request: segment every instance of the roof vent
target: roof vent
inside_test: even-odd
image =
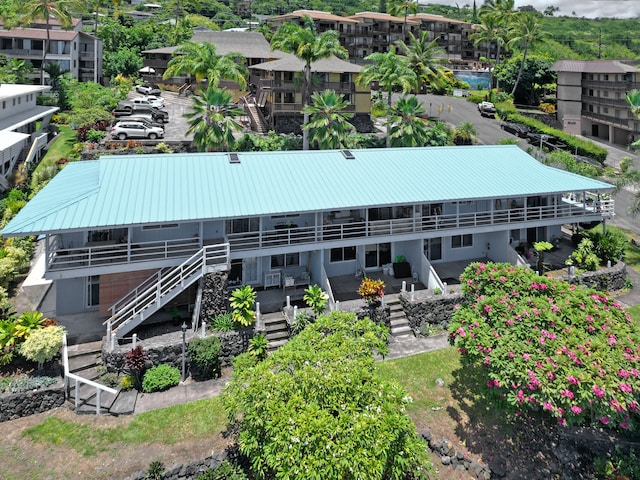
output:
[[[238,153],[228,153],[228,157],[229,163],[234,164],[238,164],[240,163],[240,159],[239,158]]]
[[[349,150],[341,150],[342,155],[347,159],[355,159],[355,157],[351,151]]]

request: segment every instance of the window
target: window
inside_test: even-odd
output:
[[[352,260],[356,260],[356,247],[352,246],[351,247],[335,248],[331,249],[330,254],[330,260],[333,264],[333,262],[339,262]]]
[[[86,299],[86,303],[87,307],[95,307],[99,306],[99,276],[91,276],[86,278],[86,292],[87,296]]]
[[[178,228],[180,224],[176,223],[170,223],[168,224],[147,225],[142,225],[142,230],[150,230],[167,229]]]
[[[243,218],[239,219],[227,220],[226,225],[226,231],[229,235],[229,233],[240,233],[253,232],[258,231],[259,227],[259,218],[255,217],[251,218]]]
[[[456,235],[451,237],[451,248],[453,249],[457,248],[470,247],[473,245],[472,236],[471,234],[467,234],[463,235]]]
[[[296,267],[300,265],[299,253],[288,253],[290,254],[271,255],[271,269],[285,268]]]

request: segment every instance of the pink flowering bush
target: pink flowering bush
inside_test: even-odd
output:
[[[468,267],[460,278],[466,302],[456,307],[450,327],[449,342],[458,347],[462,355],[464,368],[481,368],[486,374],[487,393],[497,404],[516,411],[531,409],[545,411],[557,418],[560,424],[591,424],[636,431],[640,425],[640,334],[635,332],[629,316],[616,301],[600,293],[550,278],[538,276],[531,270],[506,264],[474,263]]]

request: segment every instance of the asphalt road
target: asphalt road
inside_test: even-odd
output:
[[[477,133],[476,144],[492,145],[499,144],[500,138],[507,138],[513,140],[518,140],[518,145],[525,151],[529,150],[532,155],[536,155],[537,149],[530,144],[526,140],[504,131],[500,127],[500,120],[482,117],[477,109],[477,105],[463,98],[432,95],[417,95],[427,113],[449,124],[453,127],[464,122],[470,122],[475,126]],[[631,230],[640,236],[640,217],[633,218],[628,212],[634,194],[631,189],[625,189],[614,195],[616,216],[608,224]],[[634,153],[619,147],[591,138],[587,139],[594,141],[609,151],[606,164],[617,168],[622,158],[629,157],[635,159],[635,166],[640,170],[640,157]]]

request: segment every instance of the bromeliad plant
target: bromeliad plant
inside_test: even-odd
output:
[[[564,282],[536,275],[533,271],[505,264],[475,263],[467,267],[461,278],[465,302],[456,307],[450,329],[450,343],[458,347],[462,355],[463,368],[475,371],[481,370],[486,378],[486,394],[505,409],[516,411],[535,410],[539,408],[557,418],[559,424],[597,424],[627,430],[636,430],[640,425],[640,333],[634,331],[631,319],[618,302],[598,292]]]
[[[230,305],[232,309],[232,316],[234,321],[243,326],[249,326],[253,324],[256,314],[254,308],[256,297],[256,291],[249,285],[245,285],[236,289],[232,293],[230,299]]]
[[[373,279],[365,277],[362,281],[358,290],[358,294],[370,305],[380,301],[384,294],[384,290],[385,286],[384,282],[380,279]]]

